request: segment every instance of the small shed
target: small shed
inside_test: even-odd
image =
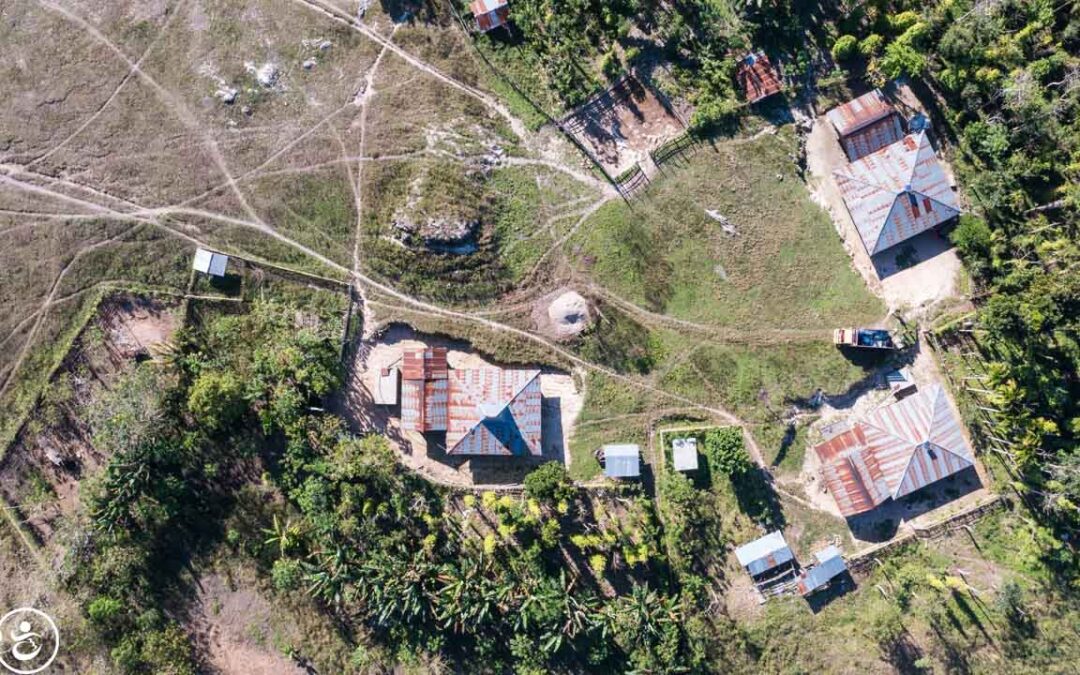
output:
[[[845,572],[847,568],[838,547],[832,545],[815,553],[816,564],[806,570],[801,574],[797,584],[801,595],[808,596],[829,585],[833,579]]]
[[[827,118],[836,131],[840,142],[849,160],[854,161],[875,152],[904,138],[904,132],[901,117],[893,106],[878,88],[828,111]]]
[[[672,441],[672,457],[674,468],[678,471],[693,471],[698,469],[698,460],[697,439],[694,437],[678,438]]]
[[[603,446],[601,453],[605,476],[612,478],[640,478],[640,447],[635,444],[612,444]]]
[[[794,555],[784,539],[782,532],[774,531],[758,539],[738,547],[735,553],[740,565],[756,580],[760,579],[770,572],[792,566],[794,559]]]
[[[743,90],[748,102],[755,103],[781,91],[782,87],[782,82],[778,71],[765,54],[761,52],[748,54],[740,60],[736,70],[736,78]]]
[[[886,373],[885,380],[890,390],[890,393],[897,398],[901,398],[906,395],[915,391],[917,387],[911,372],[907,366],[902,368]]]
[[[399,398],[400,370],[395,367],[381,368],[374,393],[373,400],[374,404],[379,405],[397,405]]]
[[[228,256],[220,253],[210,251],[202,248],[198,248],[193,259],[193,269],[198,272],[204,273],[214,277],[224,277],[228,261]]]
[[[486,32],[507,24],[509,20],[509,8],[507,0],[473,0],[469,6],[476,22],[477,28],[482,32]]]

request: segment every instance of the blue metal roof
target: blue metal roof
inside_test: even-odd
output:
[[[617,444],[603,446],[604,460],[604,474],[609,477],[616,478],[635,478],[640,476],[640,448],[634,444]]]
[[[758,539],[737,548],[735,553],[740,565],[747,569],[753,577],[794,559],[794,555],[780,531],[774,531]]]
[[[798,583],[799,590],[802,595],[808,595],[828,584],[832,579],[841,574],[847,569],[839,549],[835,546],[830,546],[815,553],[816,565],[803,572]]]

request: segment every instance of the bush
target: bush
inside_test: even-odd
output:
[[[904,76],[916,76],[922,73],[927,67],[927,61],[926,57],[910,45],[903,42],[898,41],[890,44],[885,48],[885,53],[880,62],[880,71],[888,79],[894,79]]]
[[[299,587],[301,579],[302,570],[299,561],[285,558],[280,558],[274,562],[271,574],[274,587],[280,591],[284,591],[293,590]]]
[[[884,43],[884,38],[879,34],[874,33],[869,35],[860,42],[858,46],[859,52],[865,57],[872,57],[880,54]]]
[[[87,608],[87,614],[94,623],[101,625],[106,625],[111,624],[116,617],[120,614],[124,606],[119,600],[106,596],[99,596],[90,602]]]
[[[832,58],[837,61],[847,61],[853,58],[858,51],[858,41],[853,35],[842,35],[834,44],[831,50]]]
[[[711,96],[704,96],[698,103],[690,119],[691,130],[697,132],[708,132],[716,130],[724,130],[730,128],[737,120],[740,104],[737,100],[729,98],[719,98]]]
[[[919,17],[918,13],[909,10],[889,17],[888,21],[890,29],[896,34],[902,34],[919,21]]]
[[[565,500],[570,500],[574,495],[575,491],[565,467],[561,462],[549,462],[542,465],[527,475],[524,481],[525,494],[529,497],[543,503],[550,504]]]
[[[236,422],[245,409],[242,385],[233,373],[208,371],[200,375],[191,387],[188,399],[188,408],[202,427],[210,431],[217,431]]]

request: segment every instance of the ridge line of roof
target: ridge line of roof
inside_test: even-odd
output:
[[[525,389],[529,385],[541,375],[540,369],[529,369],[511,370],[496,368],[490,369],[502,372],[532,372],[532,376],[527,378],[521,386],[514,391],[514,392],[499,409],[498,414],[501,415]],[[471,434],[482,424],[485,418],[482,417],[477,419],[461,436],[452,448],[447,448],[447,454],[452,454],[454,450]],[[461,371],[480,370],[484,368],[469,368],[465,369],[460,369]]]

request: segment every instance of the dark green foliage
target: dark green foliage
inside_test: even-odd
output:
[[[526,495],[543,503],[552,504],[572,499],[576,491],[562,462],[547,462],[531,472],[525,477],[524,486]]]
[[[837,39],[831,50],[831,54],[834,60],[839,61],[846,61],[851,59],[858,54],[858,41],[856,37],[852,35],[843,35]]]
[[[620,70],[613,48],[617,41],[625,37],[631,26],[630,20],[642,9],[638,0],[601,1],[597,0],[523,0],[510,4],[511,20],[539,56],[548,82],[568,107],[574,106],[588,97],[598,84],[586,59],[589,54],[608,52],[602,70],[609,78]]]

